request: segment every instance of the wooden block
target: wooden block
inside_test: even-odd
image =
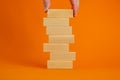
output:
[[[49,43],[74,43],[74,35],[49,35]]]
[[[47,68],[50,69],[72,69],[73,67],[73,61],[57,61],[49,60],[47,63]]]
[[[49,52],[53,51],[54,53],[54,51],[57,52],[68,52],[69,50],[69,44],[66,44],[62,43],[64,44],[58,43],[44,43],[43,47],[44,45],[43,51],[45,52]]]
[[[56,52],[55,54],[54,52],[52,53],[51,51],[50,56],[50,60],[61,60],[68,61],[72,61],[76,59],[76,53],[74,52],[61,53],[61,54]]]
[[[72,27],[68,27],[70,26],[67,27],[62,26],[64,27],[60,26],[56,27],[58,26],[54,26],[52,27],[46,27],[46,34],[49,35],[71,35],[72,33]]]
[[[48,17],[51,17],[60,18],[58,17],[63,18],[73,18],[73,10],[71,9],[49,9],[48,12]]]
[[[52,26],[50,25],[55,26],[69,26],[69,18],[44,18],[44,24],[43,22],[44,26]]]

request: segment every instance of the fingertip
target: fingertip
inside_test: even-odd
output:
[[[49,11],[48,10],[50,7],[50,0],[44,0],[44,11],[45,13]]]
[[[73,17],[76,17],[76,14],[74,14]]]
[[[72,5],[73,13],[73,17],[76,17],[78,12],[79,4],[79,0],[70,0]]]
[[[76,9],[73,9],[73,17],[76,17],[77,13]]]
[[[49,11],[46,9],[44,9],[44,12],[47,13]]]
[[[76,17],[76,15],[73,15],[73,17]]]
[[[47,13],[48,12],[49,6],[48,6],[44,8],[44,12]]]

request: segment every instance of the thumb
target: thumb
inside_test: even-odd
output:
[[[50,0],[43,0],[44,7],[44,11],[47,12],[50,6]]]

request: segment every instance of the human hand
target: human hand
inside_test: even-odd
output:
[[[70,0],[72,6],[73,12],[73,13],[74,18],[77,14],[79,6],[79,0]],[[43,0],[44,6],[44,11],[47,12],[50,6],[50,0]]]

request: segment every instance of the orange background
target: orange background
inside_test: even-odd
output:
[[[47,70],[46,67],[46,63],[49,58],[49,54],[43,52],[43,43],[47,43],[47,37],[45,33],[45,28],[43,25],[43,19],[46,15],[44,12],[43,7],[42,0],[4,0],[0,2],[0,16],[1,14],[0,23],[0,76],[0,80],[22,80],[20,79],[30,80],[36,79],[42,80],[57,79],[57,78],[61,79],[78,80],[99,80],[97,79],[104,80],[109,80],[114,78],[114,80],[119,80],[120,62],[120,1],[118,0],[80,0],[80,6],[78,16],[70,20],[70,24],[73,28],[73,33],[75,36],[75,44],[70,45],[70,51],[74,51],[77,52],[77,59],[74,63],[74,69],[72,70]],[[71,8],[71,6],[69,0],[51,0],[51,8]]]

